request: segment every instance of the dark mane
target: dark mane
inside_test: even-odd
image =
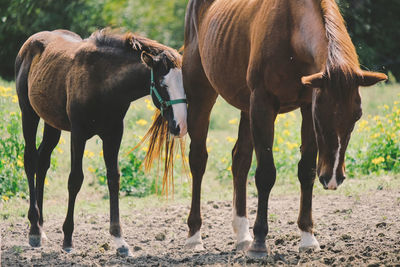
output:
[[[340,83],[341,88],[346,87],[348,88],[349,83],[353,84],[355,81],[356,74],[360,72],[358,57],[354,46],[347,31],[344,20],[339,10],[338,6],[334,0],[321,0],[321,8],[326,30],[326,34],[328,41],[328,55],[325,73],[330,79],[328,79],[335,83]]]
[[[117,30],[106,29],[99,30],[93,33],[88,39],[94,41],[97,46],[106,47],[111,47],[136,50],[140,52],[144,51],[153,55],[153,56],[157,56],[163,54],[177,67],[181,67],[181,55],[174,49],[167,46],[161,44],[153,40],[134,34],[130,32],[120,34]]]

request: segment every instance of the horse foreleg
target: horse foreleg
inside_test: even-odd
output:
[[[257,166],[255,178],[258,194],[258,206],[256,219],[253,230],[254,234],[254,240],[249,250],[249,255],[255,257],[263,257],[267,255],[267,250],[265,240],[268,230],[267,214],[269,194],[276,180],[276,171],[274,163],[272,150],[274,135],[274,124],[279,106],[274,100],[273,96],[269,95],[263,90],[253,90],[251,97],[250,107],[251,121],[251,128],[257,160]]]
[[[67,252],[71,252],[73,247],[72,240],[72,235],[74,228],[74,209],[76,197],[81,187],[83,182],[84,176],[82,168],[82,160],[85,146],[86,142],[86,139],[72,128],[71,133],[71,170],[68,181],[68,191],[69,195],[67,215],[63,225],[64,238],[63,245],[63,249]]]
[[[204,249],[201,238],[200,230],[202,223],[201,213],[200,209],[201,187],[202,179],[205,171],[208,155],[206,147],[206,141],[211,110],[215,102],[216,94],[214,93],[210,98],[196,98],[194,102],[189,104],[188,111],[188,130],[191,140],[189,156],[189,163],[192,176],[192,199],[190,212],[188,220],[189,232],[189,236],[185,243],[185,248],[190,249],[200,250]]]
[[[253,148],[250,129],[250,122],[248,113],[242,112],[239,128],[238,139],[232,152],[232,169],[234,189],[233,206],[233,217],[232,226],[237,238],[237,250],[247,250],[253,240],[249,232],[249,223],[247,218],[246,205],[247,177],[249,169],[251,165]]]
[[[43,228],[43,199],[44,181],[48,170],[50,166],[51,154],[54,149],[58,143],[60,137],[61,131],[52,127],[47,124],[45,124],[43,136],[43,139],[39,147],[39,159],[37,168],[36,179],[36,191],[37,203],[39,210],[40,215],[39,220],[39,225]],[[43,229],[41,235],[43,239],[47,238]]]
[[[122,136],[123,132],[123,126],[121,122],[121,125],[110,127],[110,129],[113,129],[113,132],[106,136],[102,136],[103,142],[103,151],[104,159],[107,171],[107,180],[110,198],[110,234],[114,237],[114,241],[117,248],[117,254],[124,256],[132,256],[132,254],[127,243],[125,241],[122,236],[122,232],[120,224],[119,207],[120,172],[118,165],[118,154],[120,146]]]
[[[40,218],[40,214],[36,197],[35,175],[36,173],[38,158],[38,152],[36,148],[36,135],[39,119],[37,115],[33,110],[30,105],[28,100],[24,101],[21,97],[20,102],[22,117],[22,122],[23,134],[25,142],[24,155],[24,166],[26,175],[28,180],[29,188],[30,199],[30,204],[28,212],[28,218],[30,222],[29,240],[29,244],[33,247],[41,247],[41,226],[39,222]]]
[[[302,140],[301,153],[301,159],[298,165],[298,175],[301,185],[301,191],[300,210],[298,220],[298,226],[301,231],[301,240],[299,248],[300,251],[305,250],[310,248],[318,250],[320,249],[319,244],[313,233],[312,206],[312,194],[316,171],[316,165],[317,147],[312,122],[311,105],[301,108],[301,110],[303,119],[301,133]]]

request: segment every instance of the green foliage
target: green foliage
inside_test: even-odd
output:
[[[27,184],[23,168],[23,151],[24,147],[21,132],[21,118],[20,114],[17,110],[16,103],[17,98],[16,98],[11,87],[0,86],[0,106],[2,107],[0,110],[0,116],[2,120],[0,127],[0,193],[1,199],[6,200],[10,197],[17,195],[25,198],[27,191]]]
[[[138,152],[134,151],[124,156],[120,157],[119,163],[121,175],[120,182],[120,191],[130,196],[143,197],[156,193],[156,179],[149,179],[142,169],[141,165],[144,159],[144,152],[140,151]],[[95,174],[97,177],[100,184],[106,186],[107,182],[106,172],[103,166],[95,170]]]
[[[390,70],[398,81],[400,78],[400,57],[398,40],[400,40],[400,22],[399,18],[400,10],[400,2],[397,0],[387,0],[383,1],[369,0],[360,0],[356,1],[346,0],[337,0],[347,24],[350,35],[359,55],[361,65],[369,69],[383,71],[387,73]]]

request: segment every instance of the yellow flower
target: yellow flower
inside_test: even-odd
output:
[[[89,172],[94,173],[95,171],[95,169],[91,166],[89,166],[88,169]]]
[[[231,171],[232,170],[230,165],[227,169],[229,171]]]
[[[62,137],[60,137],[59,144],[65,144],[66,142],[64,138]]]
[[[57,147],[57,151],[61,154],[65,153],[64,152],[61,148]]]
[[[368,125],[368,121],[363,119],[359,122],[359,129],[362,130],[363,129]]]
[[[283,143],[284,139],[283,138],[279,136],[277,139],[277,144],[279,144]]]
[[[229,124],[237,124],[238,123],[238,119],[236,118],[229,120]]]
[[[383,108],[384,106],[384,109],[387,109],[388,111],[389,107],[387,104],[384,104]]]
[[[17,103],[18,101],[18,96],[17,95],[13,95],[12,97],[12,101],[13,103]]]
[[[284,135],[289,136],[290,134],[290,132],[289,131],[285,129],[283,132]]]
[[[24,164],[22,160],[21,159],[17,159],[17,166],[22,167],[24,166]]]
[[[151,104],[151,101],[148,99],[146,99],[144,100],[146,104]]]
[[[153,111],[156,109],[150,104],[147,104],[146,107],[148,110]]]
[[[14,112],[10,112],[10,116],[16,115],[16,113]]]
[[[295,148],[298,147],[298,144],[294,143],[288,142],[286,144],[290,151],[291,150]]]
[[[379,137],[380,135],[380,133],[376,133],[372,135],[371,138],[374,139]]]
[[[231,143],[235,142],[237,140],[234,138],[229,136],[225,138],[227,139],[226,140]]]
[[[99,156],[103,157],[103,151],[102,149],[99,153]]]
[[[148,151],[148,147],[143,147],[141,150],[145,152],[147,152]]]
[[[136,125],[137,124],[141,126],[143,126],[147,124],[147,121],[143,119],[138,119],[140,120],[136,121]]]
[[[2,198],[4,201],[8,201],[9,199],[9,197],[4,195],[3,194]]]
[[[275,146],[274,148],[273,146],[273,151],[276,152],[280,151],[279,150],[279,147]]]
[[[386,160],[382,157],[379,157],[372,160],[373,165],[374,164],[376,164],[376,165],[381,163],[385,161]]]
[[[44,183],[45,185],[49,185],[48,179],[46,177]]]
[[[85,150],[84,153],[84,157],[91,158],[94,156],[94,153],[88,150]]]
[[[207,147],[207,151],[208,153],[212,151],[213,148],[211,147]]]

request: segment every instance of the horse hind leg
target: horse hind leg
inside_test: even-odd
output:
[[[38,115],[34,112],[30,105],[21,105],[22,126],[25,143],[24,154],[24,167],[25,171],[28,181],[29,189],[30,203],[28,213],[28,218],[31,224],[29,234],[29,244],[33,247],[41,247],[41,236],[40,213],[36,197],[35,174],[36,174],[38,159],[38,152],[36,146],[36,136],[39,119]]]
[[[238,139],[232,152],[232,169],[234,189],[233,206],[233,219],[232,224],[237,240],[237,250],[247,250],[253,240],[249,231],[249,224],[246,209],[246,200],[247,178],[249,169],[251,165],[253,149],[253,145],[251,139],[250,122],[248,113],[242,112],[239,128]]]
[[[36,176],[36,193],[37,203],[40,215],[39,220],[39,224],[42,229],[43,226],[43,197],[44,183],[47,172],[50,166],[51,154],[54,149],[58,143],[60,137],[61,131],[52,127],[45,123],[44,129],[43,138],[38,150],[39,157],[38,158],[38,162]],[[43,229],[41,235],[42,239],[47,239],[47,238]]]

